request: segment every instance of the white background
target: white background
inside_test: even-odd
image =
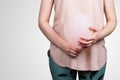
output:
[[[38,14],[41,0],[0,0],[0,80],[52,80],[49,68],[48,62],[47,51],[49,48],[49,42],[48,40],[42,33],[39,29],[38,26]],[[108,56],[107,67],[106,71],[105,78],[104,80],[120,80],[120,72],[119,74],[120,68],[120,62],[119,64],[120,58],[120,33],[120,27],[119,29],[120,23],[120,0],[115,0],[116,14],[117,14],[118,22],[117,26],[115,30],[111,35],[106,38],[106,45],[108,52]],[[51,21],[50,19],[50,24],[52,24],[53,20],[53,12],[52,10]]]

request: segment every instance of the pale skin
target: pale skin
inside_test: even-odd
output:
[[[105,2],[104,7],[104,11],[106,18],[106,24],[103,29],[98,29],[97,27],[91,26],[89,27],[91,31],[92,30],[94,32],[92,36],[88,38],[80,37],[78,41],[76,42],[78,42],[78,46],[75,46],[70,43],[62,38],[61,36],[57,34],[49,24],[49,21],[53,5],[53,0],[41,0],[41,4],[38,18],[38,25],[40,29],[50,42],[51,42],[64,51],[64,52],[72,57],[76,57],[81,50],[88,47],[92,45],[98,41],[106,37],[111,34],[114,30],[117,24],[117,19],[115,11],[114,0],[103,0],[105,1],[104,4]]]

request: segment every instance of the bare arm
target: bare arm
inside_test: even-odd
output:
[[[61,40],[61,38],[52,28],[49,24],[50,15],[52,10],[53,4],[53,0],[41,0],[41,4],[40,8],[38,22],[39,20],[38,25],[40,29],[47,38],[48,40],[49,38],[49,42],[50,41],[59,47],[61,46],[60,43],[60,42],[64,42],[62,38]]]
[[[116,15],[115,10],[114,0],[104,0],[105,2],[104,6],[105,12],[104,10],[106,18],[106,22],[107,22],[104,29],[102,30],[101,34],[100,39],[105,37],[112,33],[114,30],[117,24],[117,19]]]
[[[85,38],[81,37],[83,38],[80,37],[80,40],[77,41],[82,44],[84,45],[82,46],[88,47],[93,44],[99,40],[100,40],[106,37],[113,32],[115,28],[117,23],[117,19],[115,11],[114,0],[104,0],[104,11],[106,19],[106,23],[105,27],[101,30],[98,29],[94,27],[90,27],[91,30],[95,32],[94,33],[90,38]]]
[[[72,56],[76,56],[74,55],[77,54],[77,48],[74,47],[62,38],[57,34],[49,24],[50,15],[52,10],[53,4],[53,0],[41,0],[41,4],[39,14],[38,21],[38,25],[40,29],[47,38],[47,39],[57,46],[58,47],[62,49],[64,51],[68,52],[70,55],[70,52]]]

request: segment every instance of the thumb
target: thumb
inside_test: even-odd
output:
[[[91,26],[88,28],[94,32],[98,31],[97,30],[97,28],[92,26]]]

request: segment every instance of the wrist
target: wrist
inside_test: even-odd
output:
[[[57,44],[59,48],[63,50],[66,49],[69,44],[66,40],[62,39],[57,43],[59,44]]]
[[[104,29],[100,30],[99,35],[97,40],[101,40],[105,38],[103,37],[105,37],[103,33],[104,33],[103,30]]]

